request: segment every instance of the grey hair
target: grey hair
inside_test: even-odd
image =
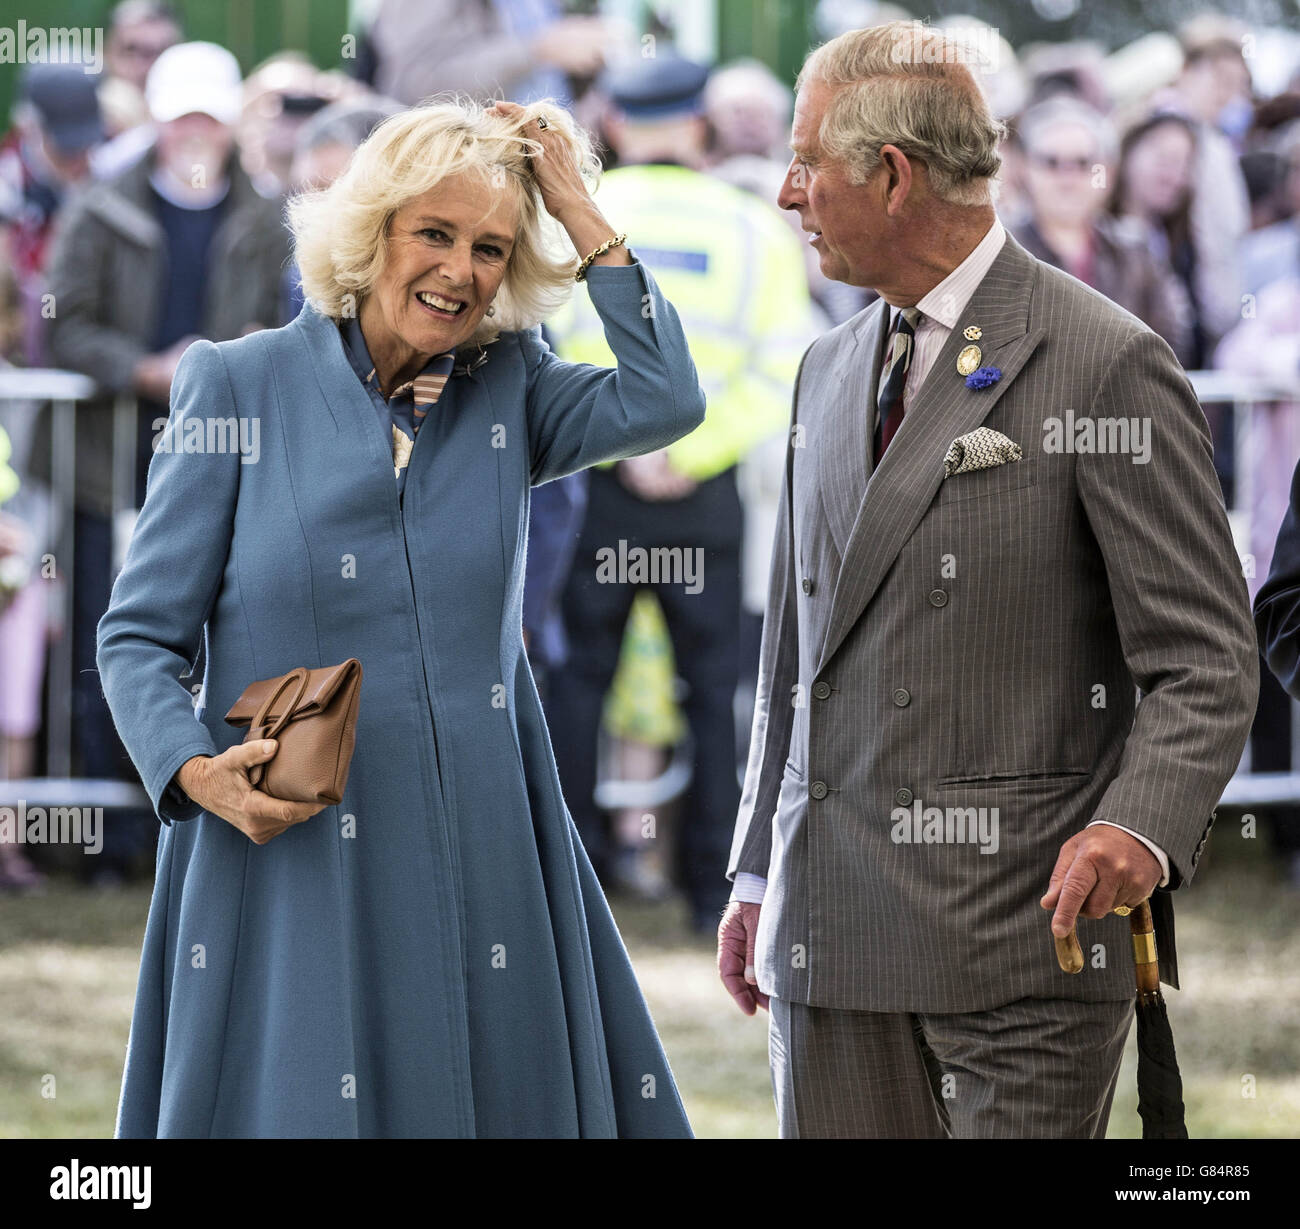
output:
[[[703,99],[706,113],[716,106],[741,94],[758,96],[788,123],[793,103],[793,95],[789,88],[761,61],[747,57],[735,60],[712,73],[704,90]]]
[[[891,143],[926,166],[931,190],[938,199],[959,206],[982,206],[992,203],[992,184],[1002,165],[997,145],[1007,135],[966,63],[975,56],[970,46],[918,22],[898,21],[867,29],[850,31],[812,51],[800,72],[797,87],[816,79],[836,90],[823,116],[819,138],[823,151],[846,166],[851,183],[862,184],[879,163],[881,147]]]
[[[1118,138],[1113,124],[1092,106],[1076,98],[1058,95],[1028,108],[1019,119],[1017,129],[1021,144],[1028,153],[1038,152],[1037,142],[1042,133],[1053,127],[1066,125],[1084,128],[1092,135],[1096,143],[1099,160],[1112,165],[1118,156]]]

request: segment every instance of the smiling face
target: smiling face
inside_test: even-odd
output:
[[[433,189],[401,206],[389,222],[385,268],[362,304],[360,320],[365,339],[385,386],[418,373],[431,356],[456,349],[474,334],[502,283],[516,238],[518,219],[516,206],[506,195],[492,192],[487,181],[469,173],[447,177]]]
[[[845,166],[826,157],[820,147],[820,126],[835,88],[811,78],[800,90],[796,101],[790,146],[794,153],[777,201],[781,208],[797,211],[804,230],[812,234],[811,244],[819,254],[822,274],[833,280],[859,286],[878,286],[882,280],[882,260],[888,249],[884,196],[879,185],[882,169],[878,166],[861,186],[850,182]]]

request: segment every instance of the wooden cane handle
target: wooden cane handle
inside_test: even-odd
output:
[[[1082,971],[1084,964],[1083,954],[1080,946],[1075,928],[1071,927],[1069,932],[1064,938],[1053,936],[1058,963],[1063,972],[1070,974],[1076,974]]]

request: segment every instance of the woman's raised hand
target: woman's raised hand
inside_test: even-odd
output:
[[[247,768],[274,758],[278,745],[275,740],[264,739],[233,746],[217,756],[196,756],[185,762],[177,774],[179,787],[204,810],[229,822],[256,844],[263,845],[293,825],[312,817],[324,809],[324,804],[292,802],[274,797],[254,788],[249,782]]]
[[[552,122],[541,127],[541,117],[524,122],[528,109],[516,103],[500,100],[489,109],[496,114],[520,121],[522,134],[538,143],[542,149],[532,156],[532,171],[545,208],[566,230],[578,255],[584,257],[614,236],[616,231],[605,219],[593,199],[582,174],[576,147],[567,133]],[[625,247],[618,247],[597,259],[597,264],[629,264],[630,260]]]
[[[506,101],[497,101],[489,110],[508,119],[519,121],[521,134],[541,145],[541,152],[533,155],[531,163],[533,174],[546,209],[554,217],[561,220],[564,214],[591,201],[590,194],[575,156],[575,149],[566,133],[552,124],[542,127],[540,117],[524,122],[527,109],[519,104]]]

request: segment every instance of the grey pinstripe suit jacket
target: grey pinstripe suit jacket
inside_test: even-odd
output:
[[[1169,853],[1173,886],[1193,876],[1222,788],[1236,767],[1254,714],[1258,659],[1245,584],[1229,532],[1204,417],[1169,347],[1138,320],[1008,239],[926,377],[880,467],[873,472],[870,429],[888,310],[879,302],[816,341],[805,356],[796,386],[748,766],[728,874],[747,870],[769,880],[757,937],[757,976],[762,991],[816,1006],[861,1010],[955,1012],[988,1009],[1028,995],[1104,1001],[1133,995],[1133,969],[1127,922],[1115,917],[1078,923],[1088,967],[1073,978],[1058,971],[1042,896],[1062,843],[1094,819],[1109,819],[1142,833]],[[1149,420],[1150,457],[1045,450],[1045,420],[1066,416]],[[898,806],[998,809],[998,850],[982,854],[977,843],[901,843]],[[1023,460],[945,479],[943,461],[951,440],[984,424],[1022,444]],[[969,324],[982,327],[983,363],[1001,368],[1001,380],[982,390],[967,389],[954,364]]]

